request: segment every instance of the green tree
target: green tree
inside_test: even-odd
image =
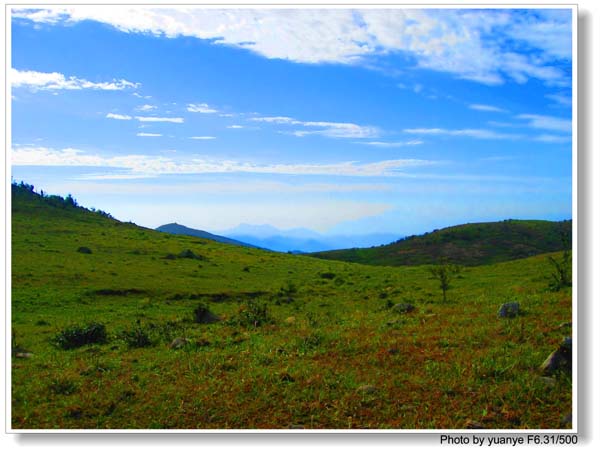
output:
[[[439,282],[440,289],[442,290],[443,297],[443,301],[446,302],[447,300],[447,292],[450,288],[451,283],[454,278],[459,275],[462,269],[460,266],[452,264],[446,263],[430,267],[429,271]]]

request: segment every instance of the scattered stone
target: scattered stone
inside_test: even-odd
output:
[[[287,324],[294,324],[296,322],[296,318],[293,316],[289,316],[291,317],[288,317],[283,321]]]
[[[359,387],[358,386],[357,391],[358,393],[367,394],[374,394],[376,391],[377,393],[377,388],[375,386],[371,385],[363,385]]]
[[[14,354],[15,358],[19,358],[28,359],[32,357],[33,355],[32,353],[26,352],[18,352]]]
[[[503,304],[500,308],[498,312],[498,317],[503,318],[514,318],[520,314],[520,304],[517,302],[510,302]]]
[[[572,337],[565,337],[559,348],[550,354],[540,367],[540,369],[544,375],[552,375],[560,371],[571,372],[572,368]]]
[[[170,343],[169,348],[172,349],[178,349],[183,347],[189,343],[189,339],[179,337],[175,339]]]
[[[409,303],[401,303],[397,304],[392,307],[392,311],[398,313],[402,314],[411,312],[415,310],[415,306]]]
[[[485,426],[479,422],[474,420],[468,419],[465,423],[465,429],[485,429]]]

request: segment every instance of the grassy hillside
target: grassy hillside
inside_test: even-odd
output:
[[[547,289],[551,268],[545,256],[465,270],[453,283],[444,304],[438,285],[425,267],[375,267],[244,248],[186,236],[176,236],[145,229],[75,207],[72,203],[51,202],[19,187],[12,197],[12,427],[19,429],[54,428],[365,428],[456,429],[476,421],[486,428],[524,428],[547,429],[566,427],[561,418],[571,411],[571,379],[564,374],[545,380],[536,369],[570,331],[560,325],[571,320],[571,290],[551,292]],[[500,303],[519,300],[525,314],[515,319],[499,319],[496,315]],[[211,324],[195,323],[194,315],[201,303],[224,320]],[[68,349],[64,344],[81,335],[100,341]],[[408,314],[397,314],[389,306],[408,301],[417,307]],[[174,340],[181,348],[170,348]]]
[[[465,224],[434,231],[418,236],[411,236],[391,244],[369,248],[356,248],[315,253],[310,255],[323,259],[336,260],[365,264],[390,266],[436,264],[443,260],[469,266],[495,263],[533,256],[544,253],[559,251],[563,249],[563,236],[567,237],[570,247],[572,221],[555,222],[536,220],[508,220],[500,222]]]

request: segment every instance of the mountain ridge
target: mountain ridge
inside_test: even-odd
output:
[[[168,224],[162,225],[154,229],[158,231],[178,235],[184,235],[208,239],[218,242],[227,244],[253,248],[261,248],[254,245],[234,239],[219,235],[207,232],[206,231],[192,228],[174,222]]]
[[[540,220],[521,220],[509,219],[503,221],[462,224],[437,230],[417,236],[409,236],[387,245],[369,248],[353,248],[323,252],[316,252],[309,255],[317,258],[373,265],[392,266],[436,264],[444,261],[469,266],[507,261],[565,249],[564,238],[567,246],[571,246],[572,219],[557,222]]]

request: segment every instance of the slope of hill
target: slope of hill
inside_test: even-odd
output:
[[[12,186],[11,311],[12,344],[10,404],[12,429],[282,429],[297,428],[342,429],[462,429],[475,421],[490,429],[544,429],[569,428],[563,418],[572,408],[572,382],[568,375],[543,380],[536,369],[570,332],[560,325],[571,320],[571,288],[552,293],[547,287],[552,268],[544,256],[466,269],[453,282],[444,303],[437,280],[432,279],[427,267],[388,267],[368,266],[265,251],[147,229],[78,207],[73,198],[41,197],[25,187]],[[497,318],[498,306],[507,301],[520,301],[526,314],[512,320]],[[389,305],[410,302],[416,309],[402,315]]]
[[[230,238],[214,234],[201,230],[191,228],[175,223],[170,223],[157,227],[156,230],[162,232],[178,235],[184,235],[202,238],[212,240],[217,242],[245,247],[252,247],[257,248],[256,246]]]
[[[507,220],[499,222],[465,224],[438,230],[418,236],[411,236],[388,245],[369,248],[356,248],[315,253],[310,255],[318,258],[374,265],[392,266],[434,264],[445,261],[468,266],[494,263],[528,257],[543,253],[559,251],[563,249],[563,235],[567,240],[570,247],[572,220],[557,222],[534,220]]]

